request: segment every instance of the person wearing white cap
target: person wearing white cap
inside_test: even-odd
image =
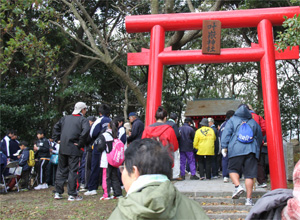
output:
[[[77,174],[79,166],[79,158],[81,154],[81,148],[84,148],[89,133],[90,127],[88,120],[84,117],[87,111],[87,107],[85,103],[81,102],[76,102],[72,115],[68,115],[62,118],[54,125],[53,132],[53,138],[56,142],[60,143],[59,156],[58,166],[55,185],[55,190],[56,192],[54,198],[57,199],[63,199],[62,195],[64,191],[64,184],[68,179],[68,201],[75,201],[82,200],[82,196],[78,196],[76,189],[77,183]]]

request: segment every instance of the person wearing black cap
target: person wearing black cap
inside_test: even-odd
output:
[[[200,180],[204,180],[205,179],[204,174],[204,164],[205,162],[205,167],[206,179],[210,180],[211,178],[211,162],[214,155],[214,151],[215,145],[216,136],[214,131],[213,129],[209,127],[207,118],[203,118],[200,123],[201,127],[196,131],[194,140],[193,145],[194,148],[197,149],[197,153],[199,168],[200,176]]]
[[[127,139],[128,144],[135,140],[141,139],[144,129],[144,123],[140,120],[135,112],[131,112],[130,114],[129,112],[129,120],[132,125],[131,132],[131,134]]]

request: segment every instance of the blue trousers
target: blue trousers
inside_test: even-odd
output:
[[[85,184],[85,163],[86,155],[86,151],[84,151],[84,152],[81,159],[80,163],[79,172],[79,183],[84,184]]]
[[[223,178],[225,177],[229,177],[228,166],[228,155],[225,156],[227,157],[223,157],[222,155],[222,172]]]
[[[100,164],[101,154],[97,153],[95,153],[96,150],[94,149],[92,153],[91,171],[90,180],[89,178],[88,186],[88,191],[97,190],[99,186],[99,180],[101,171]]]

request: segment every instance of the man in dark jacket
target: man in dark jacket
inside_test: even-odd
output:
[[[230,118],[226,124],[221,139],[221,145],[223,149],[228,149],[228,155],[229,159],[228,166],[229,174],[232,181],[235,186],[235,190],[232,196],[233,199],[238,199],[245,190],[240,184],[239,179],[239,173],[243,171],[245,179],[245,183],[247,194],[246,202],[245,205],[253,205],[252,198],[253,183],[253,179],[257,177],[257,161],[259,157],[260,150],[260,146],[262,142],[262,134],[260,126],[256,123],[248,109],[246,105],[241,105],[236,111],[233,117]],[[239,133],[239,128],[245,124],[244,128],[250,126],[253,134],[252,140],[247,143],[242,141],[242,134]],[[222,154],[225,152],[222,149]]]
[[[56,191],[54,198],[57,199],[62,199],[62,195],[64,191],[64,183],[68,178],[68,189],[69,201],[82,200],[82,197],[77,195],[76,187],[78,175],[77,174],[79,166],[79,159],[81,155],[81,148],[84,148],[89,133],[90,127],[88,120],[84,117],[86,113],[87,109],[86,103],[81,102],[77,102],[75,106],[73,113],[64,117],[58,122],[55,125],[53,129],[53,139],[60,143],[59,155],[59,159],[57,172],[55,185]]]
[[[47,167],[50,160],[50,143],[48,139],[44,137],[44,131],[40,129],[40,130],[37,131],[37,137],[38,139],[35,145],[34,146],[34,150],[36,153],[36,157],[38,160],[38,179],[39,185],[34,188],[35,190],[46,189],[48,188],[48,184],[46,183],[47,175]]]
[[[192,121],[191,117],[187,117],[184,121],[184,122],[183,126],[179,128],[179,131],[181,135],[180,138],[179,142],[180,156],[180,172],[181,178],[185,179],[185,170],[186,162],[187,160],[191,171],[191,175],[190,180],[196,180],[200,178],[196,176],[196,174],[195,159],[193,151],[193,142],[195,134],[195,130],[191,127]]]
[[[132,141],[137,140],[142,138],[142,136],[144,129],[144,125],[142,121],[138,118],[136,113],[135,112],[131,112],[130,114],[129,112],[129,118],[131,125],[132,123],[131,134],[127,139],[128,144],[130,144]]]
[[[13,160],[11,161],[19,159],[17,157],[12,154],[14,154],[20,149],[19,147],[19,143],[17,140],[17,132],[14,130],[9,130],[6,136],[1,140],[0,145],[0,149],[6,157],[7,157],[8,161]]]

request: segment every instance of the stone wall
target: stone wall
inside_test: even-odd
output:
[[[291,140],[291,142],[287,142],[283,141],[284,155],[285,161],[285,165],[287,180],[292,181],[293,179],[293,173],[294,167],[297,162],[298,161],[294,161],[294,155],[300,153],[300,149],[299,142],[298,140]]]

